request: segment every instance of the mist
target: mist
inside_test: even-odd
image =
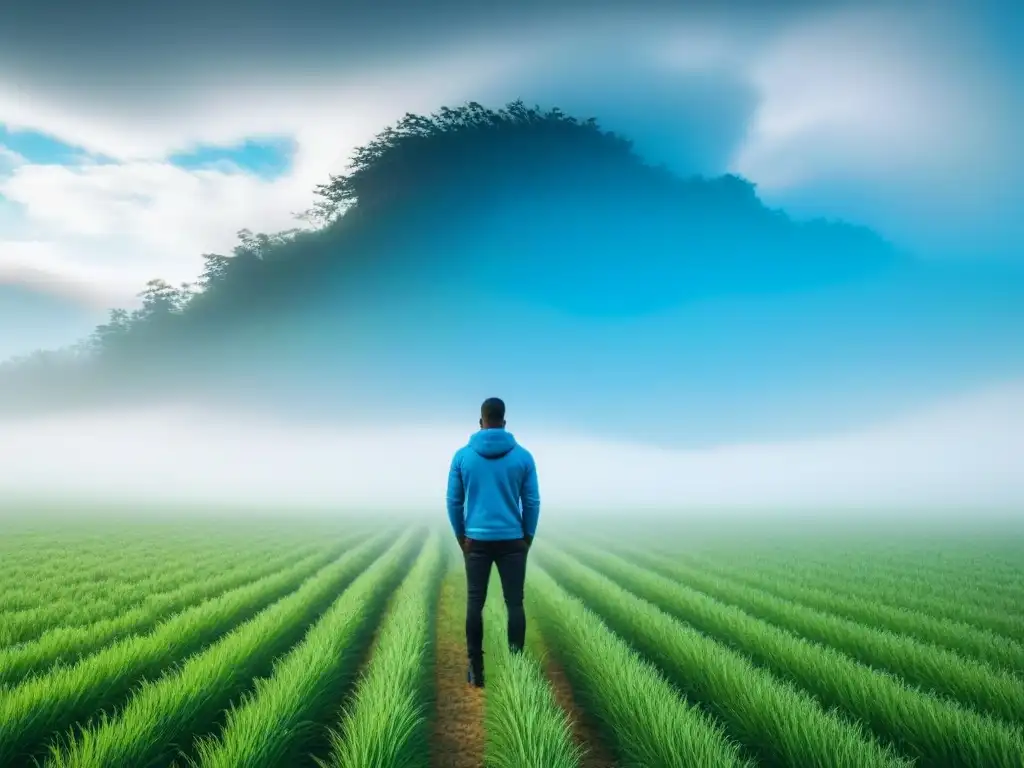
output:
[[[798,514],[804,519],[837,520],[847,516],[896,516],[908,519],[1018,517],[1024,501],[1024,380],[984,390],[866,428],[813,439],[757,443],[727,443],[700,449],[682,450],[594,438],[585,432],[546,429],[542,423],[509,423],[509,428],[538,461],[545,525],[582,514],[594,519],[619,519],[622,514],[664,516],[766,517]],[[446,475],[451,457],[475,428],[473,411],[463,423],[406,422],[353,425],[300,423],[265,413],[226,413],[174,405],[133,409],[96,410],[6,423],[0,429],[0,495],[11,512],[51,502],[68,510],[94,505],[135,506],[140,515],[153,506],[329,515],[392,512],[443,520]]]
[[[408,115],[373,141],[348,173],[317,189],[321,227],[271,235],[242,232],[232,252],[207,254],[195,286],[150,281],[136,310],[115,310],[81,345],[0,365],[0,491],[14,509],[135,507],[140,516],[155,507],[338,514],[399,512],[441,519],[449,461],[475,428],[480,400],[494,394],[507,400],[509,427],[537,459],[545,514],[557,519],[715,514],[831,520],[841,517],[1018,515],[1024,505],[1024,366],[1019,340],[1024,324],[1024,272],[1018,265],[934,262],[897,249],[881,234],[851,222],[796,219],[762,201],[754,182],[733,175],[684,177],[635,153],[629,140],[588,121],[514,101],[496,112],[474,102],[427,117]]]

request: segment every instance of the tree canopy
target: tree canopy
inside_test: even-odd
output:
[[[659,262],[692,262],[691,280],[705,280],[709,270],[701,262],[725,264],[724,279],[734,280],[745,271],[780,269],[785,258],[814,264],[824,250],[838,257],[843,249],[860,249],[876,260],[885,250],[867,230],[817,222],[800,227],[760,204],[752,184],[738,177],[683,178],[639,158],[629,140],[600,128],[596,119],[579,120],[554,109],[546,111],[514,102],[497,111],[472,103],[428,116],[408,114],[353,153],[349,169],[315,188],[316,202],[306,216],[312,226],[268,235],[244,230],[231,254],[206,253],[196,283],[176,286],[155,278],[144,287],[137,310],[114,309],[90,337],[69,350],[39,353],[0,365],[0,401],[21,402],[28,391],[34,400],[51,398],[55,391],[110,392],[178,383],[182,360],[222,361],[235,333],[254,340],[269,335],[280,317],[342,302],[370,275],[438,267],[424,261],[472,262],[484,241],[495,259],[513,259],[537,281],[547,274],[578,281],[587,266],[600,273],[600,249],[619,245],[632,251],[626,261],[656,270]],[[770,256],[751,258],[749,254],[767,239],[775,242]]]

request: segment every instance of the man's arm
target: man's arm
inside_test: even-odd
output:
[[[540,502],[539,488],[535,460],[530,456],[520,492],[521,497],[524,527],[524,533],[528,544],[532,542],[539,522]]]
[[[461,547],[465,538],[465,521],[464,517],[465,489],[461,473],[460,460],[458,453],[453,458],[450,468],[448,478],[446,501],[448,517],[453,531]]]

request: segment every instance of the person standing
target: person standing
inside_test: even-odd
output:
[[[492,565],[496,565],[508,614],[508,646],[513,653],[522,651],[525,641],[526,621],[523,603],[527,557],[538,526],[540,507],[539,487],[534,457],[506,430],[505,403],[500,398],[489,398],[481,405],[479,430],[470,437],[468,444],[455,453],[449,471],[446,502],[449,521],[463,553],[467,583],[466,637],[468,660],[467,682],[477,687],[484,686],[483,651],[483,612]]]

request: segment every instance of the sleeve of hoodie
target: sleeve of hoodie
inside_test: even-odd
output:
[[[534,537],[538,526],[540,510],[540,499],[536,465],[532,455],[528,454],[525,473],[521,490],[521,496],[524,526],[526,535]]]
[[[451,463],[448,478],[446,501],[448,517],[453,531],[457,538],[462,538],[465,534],[464,506],[465,502],[465,489],[461,472],[461,454],[456,452]]]

